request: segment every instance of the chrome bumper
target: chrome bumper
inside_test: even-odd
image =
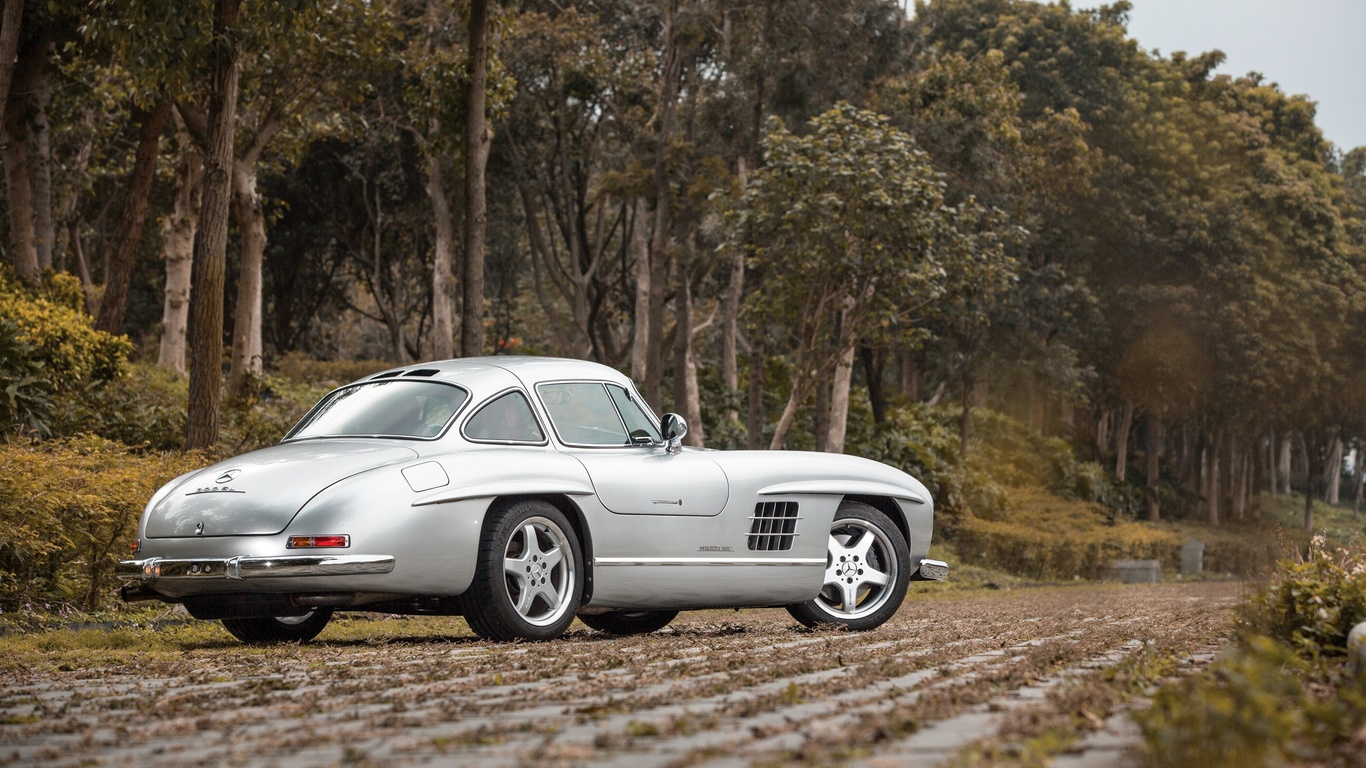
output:
[[[383,555],[308,555],[310,556],[248,557],[241,556],[228,559],[166,559],[154,557],[142,560],[120,561],[116,567],[115,574],[120,580],[150,583],[165,579],[186,580],[228,579],[239,580],[280,577],[339,576],[382,574],[392,572],[395,566],[395,557]]]
[[[916,571],[912,576],[912,580],[942,580],[947,577],[949,570],[948,564],[942,561],[927,559],[922,559]]]

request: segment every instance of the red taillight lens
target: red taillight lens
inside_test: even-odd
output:
[[[293,549],[304,548],[344,548],[349,547],[349,535],[320,535],[318,536],[290,536],[287,542],[287,548]]]

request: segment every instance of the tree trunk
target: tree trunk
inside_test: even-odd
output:
[[[1339,437],[1333,440],[1332,448],[1324,468],[1325,502],[1335,506],[1340,503],[1341,470],[1343,459],[1343,442]]]
[[[634,381],[642,386],[646,384],[650,320],[651,273],[649,244],[646,229],[648,218],[648,202],[642,197],[637,197],[634,203],[631,234],[631,249],[635,258],[635,285],[631,366],[631,375]]]
[[[1265,454],[1266,462],[1266,476],[1268,492],[1272,503],[1276,500],[1279,489],[1276,454],[1277,443],[1275,431],[1271,430],[1268,435]]]
[[[859,350],[864,369],[865,380],[868,390],[874,424],[880,425],[886,422],[886,398],[883,383],[883,365],[884,358],[881,352],[865,345]]]
[[[195,235],[198,227],[203,161],[188,135],[183,130],[178,133],[180,160],[177,166],[173,210],[162,222],[162,236],[166,269],[165,298],[158,365],[183,374],[186,370],[186,335],[190,290],[191,268]]]
[[[171,102],[162,100],[149,111],[135,109],[134,113],[141,123],[134,164],[124,195],[123,209],[115,231],[113,252],[108,262],[108,276],[95,327],[110,333],[121,332],[132,277],[140,249],[148,212],[151,189],[155,179],[158,160],[160,135],[171,112]]]
[[[831,391],[829,417],[829,430],[825,450],[834,453],[843,453],[845,447],[855,351],[855,344],[851,343],[841,352],[840,360],[835,369]]]
[[[1116,480],[1120,483],[1125,482],[1127,473],[1128,449],[1131,429],[1133,421],[1135,408],[1132,402],[1125,400],[1122,405],[1119,415],[1118,431],[1115,441],[1116,456],[1115,469]]]
[[[647,350],[646,400],[656,406],[662,403],[664,284],[667,279],[667,259],[672,223],[671,206],[672,186],[666,161],[676,128],[678,99],[681,86],[683,63],[680,35],[675,28],[678,11],[676,0],[666,3],[663,32],[665,47],[662,64],[659,109],[654,163],[655,215],[651,251],[651,300],[649,326],[650,341]]]
[[[51,99],[51,68],[49,59],[52,51],[51,34],[45,31],[34,59],[34,71],[29,79],[31,83],[30,100],[31,109],[29,125],[30,136],[28,161],[34,211],[33,218],[37,259],[40,270],[52,268],[55,231],[53,216],[51,150],[51,135],[48,111]]]
[[[18,277],[30,282],[38,282],[41,270],[38,260],[34,222],[31,177],[28,166],[30,153],[28,148],[29,136],[23,100],[20,96],[9,106],[3,126],[3,157],[7,188],[7,207],[9,212],[11,261]]]
[[[730,256],[730,273],[722,304],[722,356],[721,360],[722,380],[728,404],[725,414],[726,421],[739,422],[739,409],[730,405],[738,402],[739,395],[738,360],[738,339],[739,317],[743,297],[744,279],[744,252],[737,248]],[[739,183],[742,191],[747,183],[747,161],[743,155],[737,159]]]
[[[432,287],[433,305],[432,354],[435,359],[448,359],[455,356],[453,295],[452,280],[453,274],[454,220],[446,190],[441,156],[434,147],[428,147],[426,190],[432,207],[435,235]]]
[[[749,334],[750,350],[748,369],[748,382],[746,428],[747,432],[746,445],[748,449],[756,450],[764,447],[764,428],[766,421],[766,411],[764,403],[766,376],[765,368],[767,335],[764,325],[764,318],[759,316]]]
[[[23,11],[26,3],[21,0],[5,0],[3,10],[3,18],[0,22],[0,125],[4,125],[11,86],[19,45]]]
[[[962,383],[960,424],[959,431],[960,442],[959,447],[959,457],[960,461],[966,460],[968,453],[968,447],[970,438],[971,426],[972,397],[973,391],[972,381],[965,376]]]
[[[828,449],[831,421],[832,390],[833,382],[817,380],[814,385],[816,400],[813,411],[814,421],[813,427],[814,449],[818,452],[826,452]]]
[[[1305,532],[1313,533],[1313,505],[1315,498],[1315,485],[1321,473],[1322,457],[1319,442],[1314,436],[1301,433],[1299,442],[1307,470],[1303,523]]]
[[[465,156],[465,251],[463,265],[463,301],[461,327],[461,354],[466,357],[482,355],[484,350],[484,298],[487,215],[485,187],[485,176],[492,136],[486,117],[488,12],[488,0],[471,0],[468,32],[470,79],[466,103]]]
[[[693,356],[692,297],[688,275],[691,258],[691,247],[685,247],[676,260],[675,328],[674,349],[674,410],[683,415],[690,427],[684,439],[686,444],[701,447],[704,438],[701,419],[700,399]]]
[[[1161,519],[1159,497],[1161,448],[1163,444],[1163,425],[1155,411],[1149,410],[1146,416],[1145,443],[1147,512],[1147,519],[1155,522]]]
[[[1353,482],[1355,491],[1353,509],[1353,522],[1359,515],[1363,497],[1363,491],[1366,484],[1366,458],[1363,454],[1361,445],[1359,441],[1354,452],[1353,473]]]
[[[1280,440],[1280,451],[1278,463],[1278,474],[1281,485],[1281,492],[1287,495],[1291,493],[1292,458],[1291,439],[1287,434]]]
[[[1224,435],[1223,430],[1216,430],[1213,443],[1208,448],[1206,455],[1206,475],[1207,521],[1209,525],[1216,526],[1220,525],[1222,511],[1221,498],[1221,458]]]
[[[209,134],[205,152],[203,203],[193,254],[191,290],[189,402],[186,447],[190,450],[212,446],[219,437],[224,281],[229,214],[240,51],[236,27],[240,18],[241,0],[216,0],[213,29],[215,43],[211,48],[212,73],[210,83]]]
[[[242,237],[237,298],[235,308],[228,388],[228,396],[240,396],[245,392],[249,378],[255,376],[259,377],[263,371],[262,323],[263,263],[267,239],[262,203],[253,164],[237,161],[233,170],[233,211]]]

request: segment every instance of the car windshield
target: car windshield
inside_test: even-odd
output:
[[[428,381],[386,380],[355,385],[335,391],[325,398],[287,435],[285,439],[332,436],[390,436],[423,438],[438,436],[468,399],[468,393],[456,386]]]

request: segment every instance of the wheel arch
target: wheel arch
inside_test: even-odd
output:
[[[559,510],[568,519],[578,538],[584,561],[582,567],[584,589],[581,603],[586,604],[591,597],[593,588],[593,548],[591,532],[581,508],[566,494],[547,493],[539,494],[508,495],[496,497],[491,503],[485,516],[483,527],[487,528],[501,513],[517,502],[532,500],[538,500],[549,504]]]
[[[901,508],[893,498],[884,496],[855,494],[846,494],[841,500],[862,502],[878,510],[888,517],[902,534],[903,540],[909,543],[912,539],[908,522]]]

